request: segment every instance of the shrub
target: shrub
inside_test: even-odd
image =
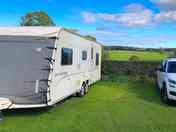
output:
[[[159,61],[140,61],[136,62],[132,61],[104,61],[102,64],[102,79],[106,79],[104,80],[115,78],[112,76],[123,75],[129,75],[133,77],[136,77],[142,79],[146,78],[149,79],[154,79],[156,76],[156,68],[162,63]]]
[[[164,54],[165,52],[165,50],[161,47],[159,50],[160,55],[161,54]]]
[[[171,57],[176,57],[176,50],[173,51],[173,56]]]
[[[139,61],[140,60],[138,56],[134,55],[132,55],[129,59],[129,61]]]
[[[103,48],[102,53],[102,62],[106,61],[104,60],[109,60],[109,50],[107,50]]]

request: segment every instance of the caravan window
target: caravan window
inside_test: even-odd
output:
[[[87,60],[87,51],[82,51],[82,60]]]
[[[93,56],[94,52],[93,48],[91,48],[91,59],[93,59]]]
[[[96,66],[100,65],[99,64],[99,53],[96,53]]]
[[[73,50],[69,48],[62,48],[61,59],[61,65],[72,65],[73,61]]]

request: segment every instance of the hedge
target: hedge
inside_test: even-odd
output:
[[[129,75],[136,77],[143,78],[145,77],[150,78],[154,78],[156,75],[156,69],[161,63],[162,62],[152,61],[139,61],[135,62],[131,61],[104,61],[102,66],[102,70],[103,78],[111,75],[116,75],[120,74]]]

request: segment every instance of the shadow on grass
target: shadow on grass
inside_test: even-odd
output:
[[[44,108],[37,108],[23,109],[19,109],[5,110],[2,111],[4,116],[7,117],[13,117],[24,116],[22,117],[27,116],[25,117],[30,116],[37,116],[47,112],[48,114],[50,111],[51,107],[46,107]]]
[[[176,107],[176,101],[171,101],[167,104],[161,101],[160,94],[159,94],[160,92],[155,83],[153,82],[155,81],[141,80],[136,80],[138,81],[133,81],[129,83],[129,92],[130,92],[136,95],[136,97],[137,97],[149,103],[153,103],[159,105],[174,107]]]
[[[129,88],[129,92],[132,92],[130,93],[137,95],[135,96],[147,102],[158,104],[162,105],[160,104],[162,104],[160,100],[159,91],[152,81],[141,80],[138,80],[130,82],[128,86]]]

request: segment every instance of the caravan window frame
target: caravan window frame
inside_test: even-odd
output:
[[[61,51],[61,66],[69,66],[73,65],[73,49],[71,48],[62,48]],[[65,55],[64,56],[64,54],[65,54]],[[65,58],[64,59],[64,57],[65,57]]]

